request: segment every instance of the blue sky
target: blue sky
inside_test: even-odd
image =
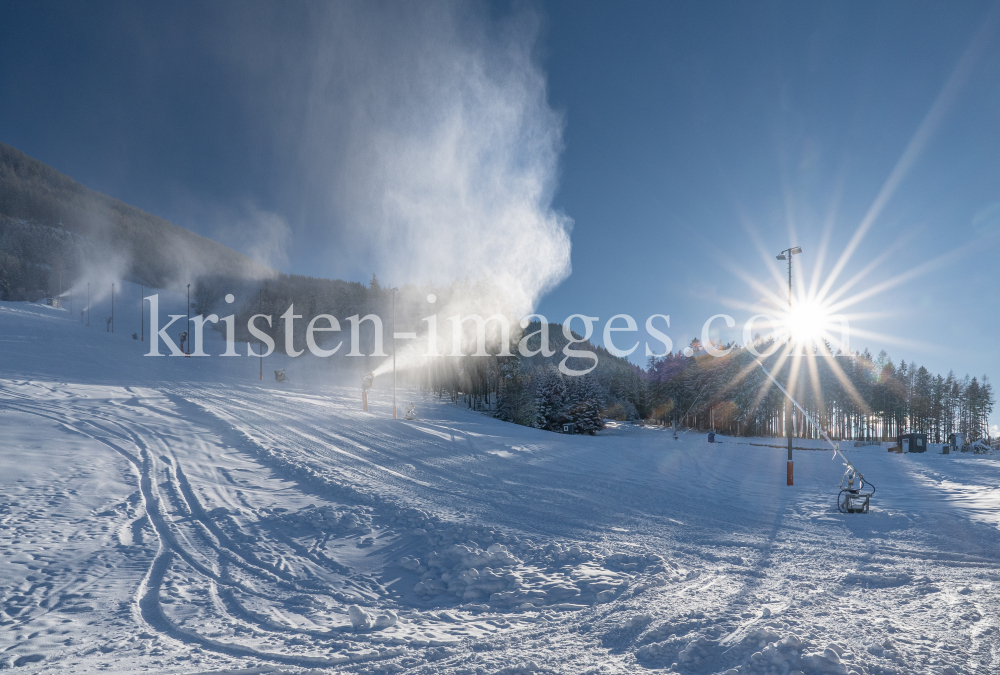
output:
[[[596,316],[670,314],[675,347],[688,342],[712,314],[728,313],[741,325],[769,293],[783,293],[776,252],[797,244],[795,284],[824,279],[861,227],[868,225],[829,291],[871,266],[844,298],[868,289],[871,295],[839,310],[851,316],[853,348],[880,349],[938,372],[1000,374],[997,248],[1000,225],[1000,46],[996,3],[550,3],[453,7],[456,49],[468,51],[480,39],[491,44],[490,59],[509,44],[527,45],[553,115],[561,120],[561,153],[549,186],[552,209],[572,219],[572,273],[543,297],[538,309],[557,322],[573,312]],[[351,152],[350,110],[335,93],[342,62],[355,78],[407,73],[406,65],[427,43],[407,31],[437,30],[405,16],[402,3],[359,5],[333,16],[322,5],[230,3],[135,4],[6,3],[0,23],[0,138],[94,188],[240,249],[261,236],[281,252],[271,261],[287,272],[365,280],[374,272],[391,281],[394,273],[353,236],[350,218],[325,215],[328,196],[318,185],[324,159]],[[330,21],[389,36],[379,49],[323,51],[340,33],[315,27]],[[321,125],[311,105],[323,67],[325,106]],[[287,225],[287,236],[270,239],[269,218]],[[387,118],[401,118],[394,95],[383,98]]]

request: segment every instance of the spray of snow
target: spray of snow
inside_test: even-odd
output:
[[[183,216],[183,222],[196,223],[210,238],[244,254],[267,269],[250,269],[244,276],[248,278],[265,278],[269,276],[268,272],[288,267],[292,232],[291,227],[284,216],[264,208],[252,197],[248,196],[229,202],[207,199],[191,194],[178,199],[176,207]]]
[[[501,311],[512,321],[531,311],[540,297],[570,273],[570,218],[551,207],[562,143],[563,118],[548,105],[546,79],[533,55],[539,19],[527,12],[500,20],[486,16],[484,8],[446,3],[393,5],[391,11],[366,5],[362,16],[356,6],[339,5],[325,21],[329,33],[313,73],[304,137],[311,140],[304,152],[317,164],[318,175],[329,175],[330,151],[336,149],[338,170],[329,188],[330,204],[351,227],[351,250],[389,273],[382,278],[391,283],[448,283],[462,279],[486,281],[462,285],[468,291],[435,308],[441,317],[474,312],[486,317]],[[350,136],[326,143],[331,115],[348,122]],[[414,345],[409,354],[426,353],[426,345]],[[479,288],[490,288],[490,296],[477,294]]]
[[[391,371],[394,365],[399,370],[407,370],[427,365],[435,359],[453,354],[455,350],[455,339],[452,319],[456,316],[463,320],[476,314],[485,321],[484,337],[486,350],[492,354],[497,354],[506,343],[498,316],[506,320],[509,337],[516,337],[520,330],[518,309],[504,289],[482,280],[473,284],[460,283],[449,287],[447,297],[439,298],[434,294],[428,294],[421,315],[426,318],[436,314],[436,328],[433,337],[426,320],[420,321],[422,330],[417,338],[397,341],[395,362],[390,356],[372,372],[376,377]],[[479,348],[476,323],[472,319],[460,323],[459,349],[462,354],[474,354]]]
[[[119,291],[130,267],[130,262],[128,257],[110,248],[103,251],[97,262],[89,263],[82,269],[80,274],[70,288],[64,290],[62,295],[77,298],[82,304],[88,296],[88,288],[91,305],[102,302],[111,295],[112,283]]]

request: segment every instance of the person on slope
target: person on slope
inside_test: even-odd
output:
[[[714,443],[715,441],[715,432],[713,428],[708,434],[708,442],[710,443]]]

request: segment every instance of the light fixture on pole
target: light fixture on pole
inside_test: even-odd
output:
[[[793,432],[791,416],[792,412],[790,403],[786,396],[785,407],[785,415],[787,443],[787,486],[793,486],[793,451],[792,440]],[[788,264],[788,284],[789,322],[791,318],[792,302],[792,259],[794,255],[802,253],[802,249],[796,246],[785,250],[775,257],[779,260],[787,260]]]
[[[399,288],[394,287],[390,289],[392,297],[392,333],[393,339],[392,343],[393,347],[393,405],[392,409],[393,415],[393,419],[397,419],[396,396],[396,353],[395,330],[395,295]]]

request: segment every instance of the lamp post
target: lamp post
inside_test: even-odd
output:
[[[392,333],[393,339],[392,343],[393,347],[393,419],[397,419],[396,396],[396,353],[395,330],[395,295],[399,288],[394,287],[390,289],[392,297]]]
[[[788,441],[787,454],[787,486],[793,486],[793,443],[792,438],[793,432],[791,416],[792,412],[790,401],[786,395],[785,406],[785,411],[786,433]],[[788,285],[789,293],[788,297],[789,307],[789,318],[790,318],[792,306],[792,259],[793,255],[802,253],[802,249],[796,246],[785,250],[775,257],[779,260],[787,260],[788,264]],[[788,339],[791,340],[790,334]]]

